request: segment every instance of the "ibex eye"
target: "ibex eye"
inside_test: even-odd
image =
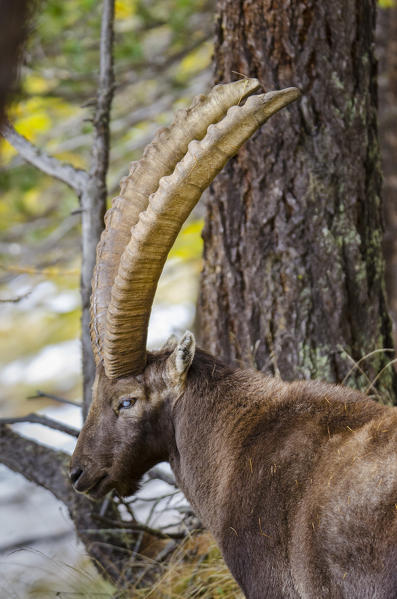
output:
[[[136,401],[136,398],[126,398],[122,400],[121,400],[119,405],[119,409],[127,409],[134,405]]]

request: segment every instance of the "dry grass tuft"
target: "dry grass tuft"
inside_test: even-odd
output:
[[[237,584],[232,577],[222,558],[218,548],[210,534],[206,532],[189,538],[180,545],[169,561],[161,566],[162,572],[155,583],[149,587],[132,590],[131,598],[138,599],[192,599],[196,598],[205,599],[244,599]]]

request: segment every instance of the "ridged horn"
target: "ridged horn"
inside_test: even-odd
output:
[[[105,217],[105,228],[97,248],[96,264],[92,284],[91,309],[91,338],[95,359],[97,364],[101,361],[103,341],[106,323],[106,314],[111,295],[111,289],[116,276],[121,256],[131,237],[131,229],[137,223],[140,213],[147,209],[149,197],[158,187],[161,178],[172,173],[176,165],[186,153],[189,142],[195,139],[203,139],[209,125],[222,119],[230,107],[240,102],[259,88],[258,79],[246,79],[228,84],[215,86],[207,96],[201,95],[194,98],[189,108],[179,110],[171,126],[158,131],[153,141],[145,149],[142,159],[132,164],[129,175],[121,181],[120,195],[114,199]]]
[[[111,291],[111,298],[107,313],[103,352],[105,372],[110,379],[141,373],[146,363],[146,342],[148,322],[156,287],[167,256],[182,225],[205,189],[229,159],[252,134],[273,114],[299,97],[300,93],[295,87],[283,90],[249,97],[243,106],[232,106],[222,120],[209,126],[207,133],[201,141],[191,141],[185,156],[176,166],[172,175],[163,177],[156,192],[150,196],[147,209],[141,213],[137,222],[131,233],[131,238],[122,255],[116,278]]]

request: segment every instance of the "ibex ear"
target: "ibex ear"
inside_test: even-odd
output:
[[[174,350],[167,360],[167,371],[170,378],[175,385],[183,381],[193,360],[195,352],[195,340],[194,336],[190,331],[186,331],[182,337]]]
[[[172,334],[171,335],[164,344],[161,349],[162,351],[166,351],[166,350],[170,351],[174,350],[178,342],[176,335]]]

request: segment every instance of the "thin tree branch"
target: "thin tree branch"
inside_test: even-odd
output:
[[[43,172],[65,183],[73,189],[77,194],[81,193],[88,180],[88,176],[86,172],[71,165],[48,155],[47,153],[33,145],[30,141],[16,131],[14,127],[10,123],[6,121],[1,128],[1,133],[4,137],[18,152],[26,161],[30,163]]]
[[[159,530],[143,524],[136,522],[129,522],[123,521],[111,520],[107,518],[99,516],[94,516],[94,519],[106,525],[110,528],[126,531],[132,531],[136,532],[141,531],[161,539],[165,539],[169,538],[174,539],[183,539],[188,535],[183,531],[172,533],[166,533]]]
[[[71,405],[77,407],[81,407],[81,404],[58,396],[53,394],[47,393],[40,390],[36,390],[36,395],[28,396],[27,399],[29,400],[33,400],[43,398],[48,398],[54,401],[65,404]]]
[[[91,161],[90,175],[98,177],[104,182],[108,168],[110,132],[109,127],[110,113],[114,90],[113,54],[112,50],[113,42],[114,0],[104,0],[103,5],[101,28],[100,51],[100,62],[99,83],[97,93],[96,107],[93,121],[94,129],[93,149]]]
[[[5,299],[6,298],[0,298],[0,303],[18,303],[23,300],[27,298],[32,292],[32,288],[25,293],[17,297]]]
[[[91,399],[91,392],[95,376],[95,363],[92,350],[89,328],[90,322],[90,306],[91,284],[96,258],[96,247],[103,229],[107,195],[106,178],[108,168],[110,135],[109,122],[114,89],[113,54],[113,38],[114,0],[103,0],[100,48],[100,67],[96,106],[93,120],[94,132],[89,174],[89,183],[81,196],[82,222],[82,260],[81,283],[82,309],[82,344],[83,366],[83,417],[87,415]]]
[[[182,492],[178,489],[166,494],[154,497],[145,497],[135,496],[131,499],[129,503],[133,504],[131,503],[147,502],[149,503],[156,502],[156,503],[160,501],[174,496]],[[158,479],[157,477],[154,478]]]
[[[43,425],[47,427],[64,433],[77,438],[79,435],[79,430],[47,417],[32,413],[25,416],[20,417],[0,418],[0,424],[14,424],[19,423],[26,422]]]

